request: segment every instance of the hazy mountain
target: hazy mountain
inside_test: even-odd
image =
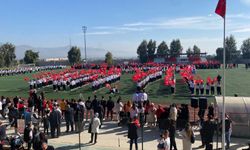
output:
[[[39,52],[39,55],[41,59],[46,58],[63,57],[67,57],[67,53],[70,48],[70,46],[58,47],[49,48],[43,47],[34,47],[27,45],[19,45],[17,46],[16,47],[16,53],[17,59],[22,59],[24,56],[25,51],[31,49],[37,52]],[[103,58],[105,55],[106,51],[102,49],[97,48],[87,47],[87,54],[88,58]],[[84,51],[81,47],[82,58],[84,58]]]

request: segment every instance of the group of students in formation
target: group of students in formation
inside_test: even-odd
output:
[[[162,71],[157,71],[153,73],[148,75],[144,78],[143,79],[138,81],[137,84],[137,89],[144,89],[147,85],[148,83],[153,82],[157,80],[162,78],[162,73],[163,75]]]
[[[106,86],[106,84],[110,84],[109,85],[116,82],[120,80],[121,76],[120,72],[119,74],[113,74],[106,77],[100,78],[92,82],[92,90],[94,91]]]
[[[204,81],[199,82],[195,83],[194,80],[187,80],[186,78],[186,82],[188,85],[192,95],[196,94],[197,95],[216,95],[214,94],[220,95],[222,94],[221,87],[221,78],[222,78],[219,74],[216,81],[207,82],[209,81],[207,81],[205,85]]]
[[[28,67],[24,67],[18,68],[20,67],[13,69],[0,69],[0,76],[10,76],[22,74],[31,73],[42,71],[50,70],[61,69],[66,68],[66,66],[60,65],[56,66],[44,66]]]
[[[106,84],[109,84],[114,83],[120,80],[121,75],[118,72],[117,74],[113,74],[105,77],[101,77],[94,80],[94,76],[97,76],[95,75],[81,75],[77,78],[76,79],[72,78],[67,78],[67,80],[63,79],[64,78],[59,79],[47,78],[46,77],[38,79],[34,79],[29,81],[29,86],[30,90],[39,89],[43,87],[50,86],[52,85],[54,91],[64,91],[68,89],[73,90],[73,89],[81,87],[87,84],[91,83],[91,85],[93,90],[97,90],[100,88],[105,87]]]

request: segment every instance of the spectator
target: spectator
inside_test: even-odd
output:
[[[66,132],[69,132],[69,126],[71,126],[71,132],[75,131],[74,130],[73,126],[74,122],[74,109],[68,104],[66,107],[65,114],[66,128]]]
[[[107,102],[104,98],[104,96],[102,96],[102,98],[100,102],[103,108],[103,113],[105,117],[106,112]],[[103,118],[104,120],[104,117]]]
[[[97,97],[98,96],[94,95],[94,98],[92,102],[92,108],[95,114],[96,113],[97,113],[98,102]]]
[[[204,141],[206,149],[207,150],[212,150],[213,148],[212,149],[213,145],[212,146],[213,142],[213,138],[215,129],[216,131],[216,126],[214,121],[212,120],[212,116],[208,116],[207,121],[206,120],[203,124],[202,130],[203,128],[204,136]]]
[[[128,137],[130,140],[130,150],[132,150],[132,146],[134,142],[135,144],[135,149],[138,150],[138,146],[137,141],[138,137],[137,128],[141,127],[140,126],[139,122],[136,116],[132,119],[134,120],[128,125]]]
[[[114,109],[114,110],[116,114],[117,118],[118,123],[120,120],[119,115],[123,108],[123,103],[121,102],[121,98],[120,96],[115,104]]]
[[[110,96],[108,101],[107,102],[107,120],[109,117],[109,113],[111,116],[111,122],[113,119],[113,114],[114,102],[112,101],[112,97]]]
[[[180,133],[182,137],[183,150],[192,150],[192,148],[191,137],[195,135],[194,134],[191,127],[189,123],[185,125],[185,127]]]
[[[155,127],[157,119],[156,116],[156,109],[153,102],[152,104],[151,102],[150,108],[148,110],[148,117],[147,115],[148,119],[147,117],[148,126],[151,127]]]
[[[226,144],[226,148],[229,149],[230,147],[231,138],[232,130],[232,121],[228,114],[226,114],[225,119],[225,134]]]
[[[44,111],[45,115],[43,117],[43,121],[44,133],[47,133],[48,136],[49,124],[49,113],[50,113],[49,109],[47,109]]]
[[[76,132],[80,132],[83,128],[84,114],[84,107],[81,103],[81,101],[80,99],[75,110],[74,118],[75,124],[75,130]]]
[[[93,143],[93,139],[94,139],[94,143],[97,143],[97,136],[99,132],[99,127],[101,124],[99,118],[98,119],[99,114],[97,113],[95,113],[95,115],[93,119],[92,120],[90,126],[91,124],[91,141],[88,143]],[[95,140],[94,138],[95,135]]]
[[[90,99],[90,97],[89,96],[86,102],[85,101],[86,110],[87,108],[86,115],[86,121],[88,121],[88,117],[89,115],[91,119],[92,117],[92,103]]]
[[[52,138],[59,137],[60,135],[60,131],[61,119],[61,115],[59,111],[55,109],[57,108],[53,107],[53,109],[51,113],[50,114],[49,119],[50,121],[51,135]],[[55,136],[55,129],[57,132],[57,136]]]
[[[62,118],[66,117],[65,116],[66,107],[66,103],[64,99],[62,99],[62,101],[60,103],[60,108],[62,112]]]
[[[175,123],[177,119],[177,111],[176,104],[172,104],[170,108],[170,120],[173,120]]]
[[[175,123],[172,119],[170,122],[169,132],[170,142],[170,150],[172,150],[173,147],[175,149],[173,150],[177,150],[177,148],[175,138],[176,128]]]
[[[25,110],[27,111],[24,112],[24,114],[25,125],[29,125],[27,124],[29,123],[33,120],[31,120],[31,112],[29,108]]]
[[[100,124],[101,122],[100,129],[102,124],[103,124],[104,112],[104,111],[103,107],[100,102],[98,102],[97,113],[99,114]]]
[[[30,150],[32,145],[33,134],[31,126],[31,125],[30,121],[29,124],[28,122],[24,130],[24,142],[26,142],[28,146],[28,150]]]

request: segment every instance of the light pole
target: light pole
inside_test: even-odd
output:
[[[82,28],[84,35],[84,43],[85,57],[85,63],[87,63],[87,58],[86,45],[86,35],[87,27],[86,26],[82,26]]]

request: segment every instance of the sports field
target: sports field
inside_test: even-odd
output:
[[[153,83],[151,83],[146,87],[146,91],[149,95],[149,99],[157,103],[190,103],[190,95],[187,87],[178,74],[176,76],[176,94],[171,96],[170,91],[170,87],[165,87],[163,79],[157,81]],[[243,66],[239,66],[239,68],[231,69],[226,69],[226,95],[231,96],[237,94],[240,96],[250,96],[250,70],[246,70]],[[20,96],[24,98],[28,98],[28,83],[23,78],[32,74],[27,75],[23,75],[4,77],[0,77],[0,96],[12,97],[16,96]],[[66,91],[54,92],[51,87],[46,87],[38,91],[44,91],[47,99],[69,99],[74,98],[76,99],[80,97],[80,93],[82,93],[84,99],[95,94],[98,96],[102,96],[103,95],[107,98],[111,94],[108,94],[108,89],[104,88],[100,89],[94,93],[91,89],[90,85],[71,91]],[[116,83],[120,92],[119,94],[111,95],[115,100],[116,100],[118,96],[121,96],[124,101],[130,100],[132,96],[136,89],[136,85],[132,80],[132,74],[123,74],[120,81]],[[197,74],[201,76],[205,81],[208,76],[212,78],[216,77],[219,72],[222,76],[222,70],[197,70]],[[212,95],[208,99],[213,100]]]

